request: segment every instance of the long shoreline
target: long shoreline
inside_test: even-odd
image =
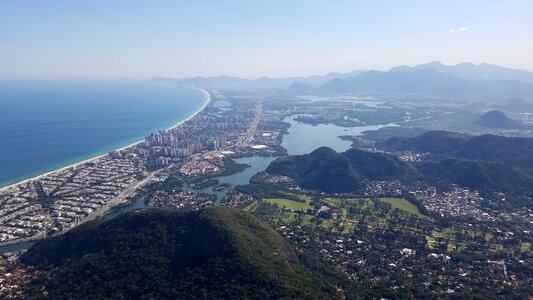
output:
[[[82,161],[59,168],[24,180],[4,186],[5,187],[0,187],[0,192],[10,189],[19,185],[34,181],[54,173],[59,172],[70,169],[75,168],[82,165],[105,157],[108,153],[100,155],[86,159]],[[206,98],[204,104],[200,108],[187,118],[168,128],[165,130],[170,130],[179,128],[182,124],[192,119],[201,112],[210,104],[211,100],[211,96],[208,91],[200,88],[194,87],[187,87],[190,88],[195,89],[203,92]],[[142,142],[141,140],[119,148],[112,151],[118,151],[130,148]]]

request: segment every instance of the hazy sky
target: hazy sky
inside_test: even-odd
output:
[[[533,1],[446,0],[396,1],[349,1],[327,0],[234,1],[92,0],[88,1],[0,0],[0,78],[123,77],[145,78],[155,76],[235,75],[247,77],[304,75],[361,69],[384,69],[403,64],[411,65],[437,60],[447,64],[469,61],[477,63],[485,62],[523,69],[533,70]]]

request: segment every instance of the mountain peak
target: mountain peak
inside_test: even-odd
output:
[[[406,65],[399,65],[401,66],[397,66],[390,69],[390,72],[403,71],[407,71],[412,69],[410,66]]]
[[[416,65],[415,68],[440,68],[444,66],[440,61],[433,61],[423,64]]]
[[[488,64],[483,64],[477,65],[471,62],[464,62],[460,63],[454,66],[457,67],[475,67],[488,66]]]
[[[30,290],[35,291],[36,298],[41,298],[44,289],[50,299],[77,298],[112,298],[128,299],[151,298],[160,299],[193,298],[221,299],[312,298],[332,298],[328,293],[334,289],[321,290],[316,283],[323,286],[329,286],[299,263],[298,257],[290,244],[269,225],[253,216],[235,208],[212,208],[194,212],[183,212],[156,210],[133,211],[106,222],[94,222],[85,224],[60,236],[41,241],[29,250],[21,259],[26,263],[42,271],[42,276]]]
[[[415,66],[416,69],[433,69],[437,71],[463,79],[476,81],[485,80],[516,80],[528,83],[529,82],[533,82],[533,73],[499,66],[486,63],[484,63],[477,65],[471,62],[463,62],[456,65],[445,65],[437,61],[432,62]]]
[[[497,128],[520,128],[524,126],[523,124],[517,121],[510,118],[503,112],[499,110],[493,110],[487,112],[480,116],[476,122],[477,123],[483,126]]]
[[[342,153],[338,153],[334,150],[328,147],[321,147],[308,154],[291,156],[280,158],[274,161],[267,167],[266,171],[271,174],[275,174],[284,175],[292,178],[300,187],[326,192],[342,193],[358,191],[362,188],[364,179],[373,180],[382,180],[406,176],[414,173],[411,166],[395,157],[382,153],[374,153],[361,150],[352,149]]]

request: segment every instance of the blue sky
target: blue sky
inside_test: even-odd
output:
[[[200,1],[128,0],[122,1],[100,0],[83,1],[61,0],[0,0],[0,78],[148,78],[154,76],[177,77],[226,74],[246,77],[307,75],[361,69],[385,69],[402,64],[412,65],[437,60],[447,64],[469,61],[477,63],[487,62],[522,69],[533,70],[533,1],[449,1],[354,1],[296,1],[286,0],[252,1]]]

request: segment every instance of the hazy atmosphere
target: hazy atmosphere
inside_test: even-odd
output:
[[[0,299],[339,299],[434,299],[533,300],[533,0],[413,0],[401,1],[369,0],[178,1],[162,0],[0,0]]]
[[[519,69],[533,70],[533,2],[527,1],[248,1],[73,1],[58,0],[54,1],[0,1],[0,78],[103,78],[124,77],[143,78],[155,76],[178,77],[219,75],[223,74],[251,78],[262,76],[287,76],[321,74],[335,71],[344,72],[360,69],[372,69],[385,70],[398,65],[413,65],[437,60],[449,65],[467,61],[477,63],[486,62]]]

